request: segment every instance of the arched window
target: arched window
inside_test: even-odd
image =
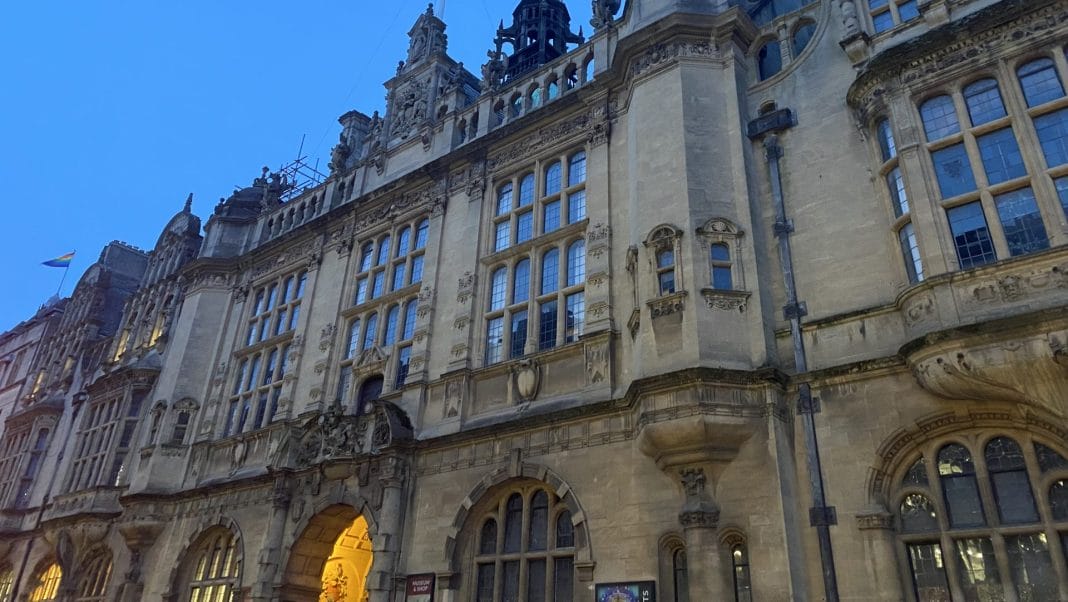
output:
[[[782,65],[781,46],[779,40],[771,40],[764,44],[758,52],[757,58],[759,79],[762,81],[771,77],[781,71]]]
[[[548,97],[550,101],[558,97],[560,92],[559,85],[555,79],[549,83],[548,88]]]
[[[394,305],[388,310],[386,318],[383,339],[383,346],[389,346],[395,343],[400,309],[398,305]]]
[[[380,398],[384,384],[384,378],[380,375],[376,375],[368,378],[360,385],[359,392],[357,396],[357,415],[363,415],[370,412],[372,403]]]
[[[559,283],[559,252],[557,248],[553,248],[544,253],[542,258],[541,283],[540,294],[543,295],[554,292],[558,289]]]
[[[736,602],[752,602],[752,592],[749,560],[746,543],[737,543],[731,547],[731,557],[733,573],[733,580]]]
[[[530,259],[523,259],[515,265],[513,277],[513,282],[512,303],[518,303],[526,301],[529,297],[530,281]]]
[[[730,290],[733,288],[731,259],[729,246],[725,243],[715,243],[710,246],[710,254],[712,275],[712,288],[720,290]]]
[[[981,125],[1002,117],[1006,116],[1006,112],[996,80],[989,78],[976,81],[963,88],[963,95],[968,109],[969,117],[973,126]]]
[[[804,21],[795,28],[792,38],[793,57],[796,57],[802,53],[808,45],[816,31],[816,24],[810,21]]]
[[[891,29],[897,25],[919,18],[920,14],[917,0],[869,0],[869,8],[875,33],[880,33]]]
[[[367,319],[364,335],[363,346],[362,345],[363,350],[368,350],[375,346],[376,342],[378,316],[376,313],[372,313]]]
[[[6,565],[0,568],[0,602],[11,602],[10,598],[14,583],[15,574],[12,568],[10,565]]]
[[[573,286],[581,284],[585,281],[585,267],[586,261],[585,242],[582,238],[573,242],[568,248],[567,281],[567,286]]]
[[[533,173],[530,173],[523,177],[520,183],[519,206],[522,207],[531,204],[534,199],[535,178]]]
[[[397,239],[397,244],[395,250],[395,257],[399,258],[407,254],[409,251],[411,235],[411,229],[408,227],[404,227],[400,232]]]
[[[1055,567],[1065,555],[1053,552],[1053,546],[1068,546],[1068,515],[1064,490],[1068,469],[1063,456],[1042,443],[1027,441],[1026,436],[998,435],[973,448],[970,444],[951,442],[938,447],[933,457],[920,456],[901,476],[897,504],[900,531],[914,596],[918,601],[958,599],[983,601],[1006,600],[1053,600],[1058,598],[1058,573]],[[1045,490],[1032,484],[1050,483]]]
[[[507,282],[507,268],[502,267],[494,271],[491,280],[491,286],[489,306],[490,311],[503,308],[505,301]]]
[[[674,250],[667,248],[656,251],[656,260],[658,287],[660,295],[668,295],[675,293],[675,265]]]
[[[674,602],[689,602],[688,589],[688,573],[686,552],[684,548],[677,548],[672,556],[672,575],[674,595]]]
[[[239,542],[233,532],[225,528],[219,527],[210,530],[201,536],[199,542],[189,553],[181,574],[184,582],[180,584],[180,590],[187,593],[185,598],[191,602],[235,602],[240,584],[242,559]]]
[[[559,161],[551,163],[546,169],[545,174],[545,183],[544,181],[545,192],[544,196],[549,196],[560,192],[561,182],[561,177],[562,169]]]
[[[51,602],[58,600],[59,588],[62,578],[62,571],[58,563],[54,561],[39,567],[31,583],[33,587],[30,591],[28,597],[28,602]]]
[[[1026,100],[1028,107],[1034,107],[1064,96],[1064,89],[1056,70],[1055,64],[1050,58],[1042,58],[1030,62],[1018,68],[1017,73],[1018,79]]]
[[[552,492],[539,486],[526,486],[507,494],[489,508],[479,524],[477,535],[477,544],[473,544],[475,570],[474,599],[478,602],[507,602],[516,600],[570,602],[574,599],[574,537],[571,515]]]
[[[401,341],[407,341],[413,338],[417,319],[418,301],[414,299],[408,302],[405,309],[404,320],[401,337]]]
[[[89,555],[86,564],[82,567],[80,580],[77,586],[75,602],[105,602],[112,569],[112,560],[110,552],[106,550],[98,550]]]

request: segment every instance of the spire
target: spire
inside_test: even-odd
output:
[[[513,13],[513,21],[510,27],[505,28],[502,21],[495,40],[497,52],[501,52],[505,43],[512,47],[512,53],[508,58],[505,79],[510,79],[543,65],[567,53],[569,44],[582,44],[584,40],[583,34],[571,32],[570,15],[566,6],[561,0],[521,0]]]
[[[183,213],[191,213],[191,208],[193,197],[192,191],[188,196],[184,204]]]

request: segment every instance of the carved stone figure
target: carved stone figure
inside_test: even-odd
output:
[[[595,29],[599,29],[612,23],[615,15],[618,11],[621,4],[620,0],[592,0],[592,17],[590,23]]]
[[[847,39],[861,32],[856,6],[853,0],[842,0],[839,5],[842,20],[844,28],[844,34]]]
[[[347,160],[351,154],[351,148],[346,141],[344,133],[339,134],[339,142],[333,147],[331,154],[331,160],[329,166],[331,173],[339,173],[343,171],[346,165]]]
[[[487,51],[488,62],[482,65],[482,93],[487,94],[498,88],[502,82],[507,68],[507,57],[504,57],[500,51],[495,50]]]
[[[394,106],[392,130],[393,134],[404,139],[410,136],[413,131],[426,120],[428,103],[427,94],[427,83],[422,81],[415,81],[399,92],[397,101]]]

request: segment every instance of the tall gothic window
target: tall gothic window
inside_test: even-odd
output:
[[[749,558],[746,544],[742,542],[734,544],[731,548],[731,558],[733,578],[733,582],[736,602],[753,602]]]
[[[0,568],[0,602],[10,602],[10,598],[14,583],[14,579],[15,577],[13,569],[10,565],[6,565]]]
[[[307,272],[301,272],[298,274],[285,276],[256,289],[245,336],[245,346],[252,346],[295,330],[299,319],[300,307],[307,281]]]
[[[571,602],[574,598],[574,570],[575,536],[571,513],[553,493],[537,484],[513,490],[503,496],[481,519],[474,544],[475,590],[473,598],[477,602]]]
[[[1000,435],[975,444],[947,442],[918,457],[900,478],[897,508],[901,538],[914,595],[919,602],[958,599],[984,602],[1012,599],[1024,601],[1054,600],[1058,598],[1058,574],[1065,574],[1064,558],[1068,548],[1068,514],[1065,510],[1065,485],[1068,481],[1068,461],[1052,448],[1023,436]]]
[[[68,492],[78,491],[100,486],[116,487],[127,461],[127,457],[148,390],[142,389],[123,390],[114,396],[92,401],[86,409],[77,439],[67,488]]]
[[[14,499],[14,507],[23,508],[28,505],[31,493],[46,452],[49,436],[49,430],[45,428],[39,428],[34,438],[33,444],[26,454],[27,458]]]
[[[30,591],[28,597],[28,602],[53,602],[58,600],[59,588],[62,577],[62,571],[58,563],[52,561],[51,563],[40,566],[31,583],[33,587]]]
[[[492,254],[510,252],[490,269],[485,332],[484,359],[487,365],[576,341],[583,331],[585,322],[585,241],[582,237],[586,218],[586,155],[583,150],[561,157],[554,157],[534,171],[523,173],[499,186],[492,224]]]
[[[190,602],[238,602],[242,562],[240,544],[235,535],[228,529],[218,527],[210,530],[201,536],[200,540],[185,559],[180,576],[183,582],[178,585]]]
[[[80,580],[77,586],[75,602],[105,602],[112,569],[112,559],[109,550],[97,550],[96,553],[91,554],[80,572]]]
[[[20,428],[8,428],[0,442],[0,504],[5,506],[12,502],[9,498],[20,474],[19,469],[22,457],[29,440],[31,430],[28,426]]]

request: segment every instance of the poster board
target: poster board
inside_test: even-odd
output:
[[[637,581],[635,582],[624,582],[597,584],[595,602],[656,602],[656,581]]]

